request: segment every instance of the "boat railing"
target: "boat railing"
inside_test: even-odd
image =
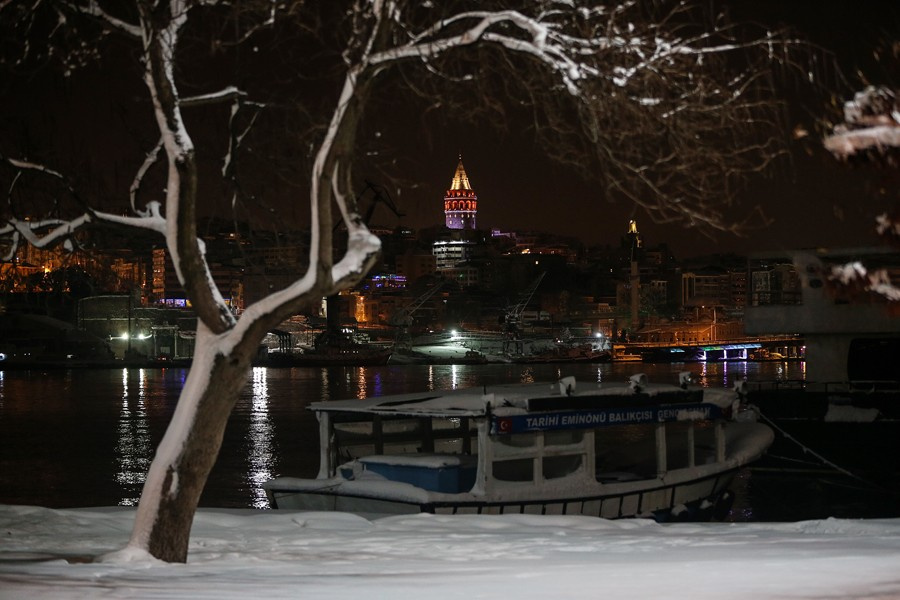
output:
[[[777,380],[769,380],[747,381],[747,388],[749,392],[758,392],[779,391],[790,390],[794,391],[799,390],[805,390],[807,386],[807,382],[802,379],[781,379]]]
[[[785,379],[783,380],[768,380],[747,382],[747,390],[752,393],[758,393],[788,391],[800,391],[822,393],[829,395],[853,394],[900,393],[900,380],[864,380],[842,381],[811,382],[800,379]]]

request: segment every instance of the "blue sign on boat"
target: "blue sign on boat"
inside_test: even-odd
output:
[[[633,424],[656,423],[684,420],[702,420],[722,418],[722,410],[715,404],[672,404],[666,405],[585,410],[557,412],[533,413],[521,415],[501,416],[493,415],[491,423],[491,434],[507,434],[560,429],[580,429]]]

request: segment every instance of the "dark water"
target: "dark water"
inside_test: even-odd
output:
[[[170,418],[188,371],[182,369],[159,369],[0,371],[0,503],[63,507],[129,505],[137,503],[148,464]],[[230,419],[221,453],[201,500],[201,506],[232,507],[268,507],[261,483],[276,475],[314,476],[318,467],[317,423],[306,405],[315,401],[514,382],[551,381],[569,374],[584,382],[624,380],[635,372],[646,372],[652,381],[676,381],[678,371],[689,370],[697,374],[705,385],[730,387],[740,379],[803,379],[803,363],[745,363],[739,362],[680,365],[616,364],[584,365],[413,365],[373,367],[254,369]],[[737,520],[805,518],[779,509],[784,503],[783,497],[766,498],[762,478],[746,470],[735,484],[738,497],[732,517]],[[811,519],[833,510],[817,496],[799,499]],[[773,490],[784,488],[784,482],[776,480]],[[798,487],[792,494],[808,494]]]

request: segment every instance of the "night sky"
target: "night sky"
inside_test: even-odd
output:
[[[714,252],[751,252],[815,246],[854,246],[875,244],[874,217],[897,199],[897,174],[841,166],[821,149],[821,132],[813,130],[813,120],[826,115],[827,98],[798,97],[797,88],[784,91],[790,112],[789,126],[802,125],[811,135],[791,143],[793,157],[779,163],[769,175],[752,180],[742,194],[742,205],[732,210],[734,220],[741,220],[758,204],[773,224],[740,237],[719,233],[710,238],[699,231],[675,224],[658,225],[629,203],[607,201],[602,191],[583,181],[575,173],[552,163],[518,122],[513,122],[500,134],[480,123],[435,121],[426,133],[421,130],[422,121],[394,105],[371,117],[392,124],[390,147],[397,149],[406,182],[394,191],[394,200],[405,215],[401,220],[382,208],[375,213],[374,224],[425,227],[443,224],[442,198],[451,181],[460,153],[479,200],[478,227],[540,231],[574,236],[589,245],[617,245],[631,218],[636,219],[647,245],[667,243],[679,259]],[[33,155],[44,158],[51,166],[62,163],[61,156],[80,159],[67,166],[83,172],[104,198],[115,198],[118,206],[127,206],[127,189],[142,154],[156,142],[152,129],[135,127],[121,116],[125,104],[147,93],[139,80],[108,79],[103,70],[87,71],[87,79],[48,84],[39,77],[23,77],[0,87],[0,151],[7,155]],[[834,51],[848,85],[834,85],[843,98],[862,87],[855,71],[860,68],[872,82],[898,84],[899,55],[876,63],[872,50],[886,39],[900,40],[900,1],[890,0],[706,0],[729,10],[736,20],[754,20],[774,28],[786,24],[811,41]],[[37,141],[50,135],[56,145],[51,152]],[[133,147],[126,151],[116,137],[126,135]],[[287,181],[286,188],[297,194],[302,185]],[[293,213],[306,214],[305,201],[293,208]],[[378,180],[378,175],[358,171],[358,175]],[[207,84],[206,92],[217,84],[211,77]],[[28,147],[17,151],[23,139]]]
[[[813,118],[826,117],[826,98],[798,99],[787,89],[791,126],[801,125],[811,132],[809,137],[791,142],[792,157],[779,163],[769,174],[751,179],[741,197],[742,204],[732,211],[735,220],[742,220],[758,203],[772,223],[767,227],[748,230],[742,238],[729,233],[706,234],[680,224],[655,224],[643,211],[626,202],[609,202],[599,190],[581,182],[575,174],[543,159],[543,152],[523,133],[512,130],[504,136],[486,136],[480,128],[463,123],[432,134],[435,141],[422,149],[421,170],[422,187],[401,195],[400,202],[411,226],[424,226],[442,218],[441,196],[450,183],[460,151],[471,183],[479,198],[478,226],[512,229],[534,229],[576,236],[588,244],[617,245],[630,219],[635,218],[647,244],[667,243],[679,259],[714,252],[744,253],[805,247],[827,247],[873,245],[879,242],[874,232],[874,218],[898,199],[896,173],[842,166],[821,148],[821,135],[813,129]],[[900,40],[900,1],[793,0],[750,0],[727,3],[734,18],[759,22],[772,27],[789,26],[803,38],[832,51],[850,87],[837,89],[843,99],[859,88],[855,70],[860,69],[875,83],[897,83],[899,55],[891,62],[874,60],[873,50],[883,38]]]

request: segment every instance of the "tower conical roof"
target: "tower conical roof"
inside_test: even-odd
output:
[[[450,190],[472,190],[462,160],[461,156],[453,178],[451,184]]]

